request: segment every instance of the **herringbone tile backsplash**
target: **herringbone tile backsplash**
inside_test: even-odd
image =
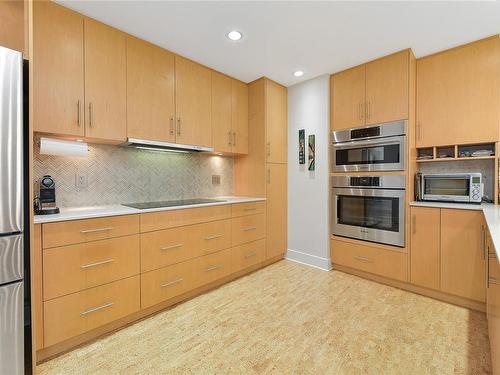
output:
[[[44,175],[50,175],[55,179],[57,204],[60,207],[80,207],[148,201],[231,195],[233,191],[233,158],[194,153],[182,154],[158,152],[104,145],[89,145],[89,153],[87,157],[71,157],[40,155],[36,146],[34,148],[34,183],[35,193],[38,194],[38,180]],[[88,175],[88,187],[81,189],[76,187],[76,175]],[[220,185],[212,185],[212,174],[220,174]]]

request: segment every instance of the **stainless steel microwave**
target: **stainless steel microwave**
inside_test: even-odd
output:
[[[459,173],[437,174],[422,174],[418,173],[415,178],[417,200],[428,201],[462,202],[463,203],[481,203],[483,190],[481,173]]]
[[[333,171],[339,172],[354,171],[386,171],[405,170],[405,164],[406,126],[406,121],[405,120],[373,126],[337,131],[333,132],[332,136],[333,156],[332,154],[333,166]]]

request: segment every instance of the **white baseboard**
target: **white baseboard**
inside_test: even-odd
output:
[[[285,255],[285,259],[299,263],[316,268],[326,271],[332,270],[331,263],[330,259],[324,258],[294,250],[288,249]]]

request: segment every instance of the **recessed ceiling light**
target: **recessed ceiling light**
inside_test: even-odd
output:
[[[233,41],[237,41],[241,39],[242,37],[242,33],[240,31],[234,30],[232,31],[231,31],[226,35],[229,39]]]
[[[292,74],[296,77],[301,77],[304,73],[303,71],[299,70],[297,71],[296,71]]]

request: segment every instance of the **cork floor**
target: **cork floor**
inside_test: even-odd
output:
[[[191,300],[81,348],[38,366],[38,374],[282,374],[489,374],[491,370],[486,315],[369,281],[337,271],[326,272],[287,261],[282,261]]]

